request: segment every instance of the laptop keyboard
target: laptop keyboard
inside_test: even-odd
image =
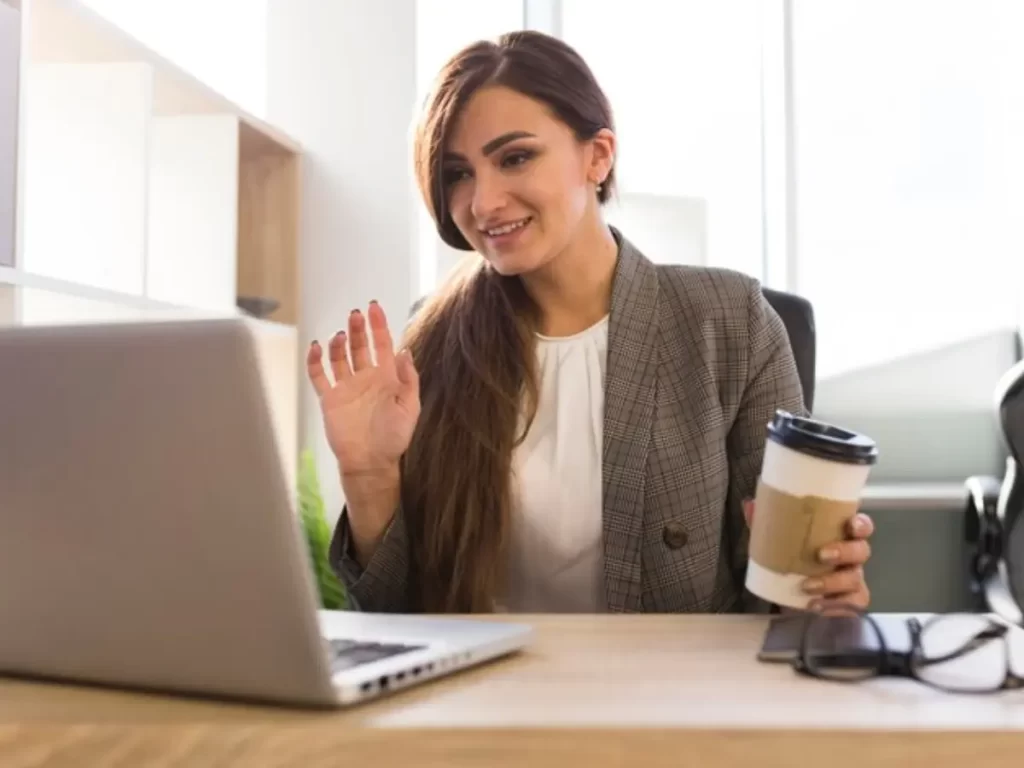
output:
[[[349,669],[364,664],[405,653],[423,649],[427,646],[393,643],[381,643],[348,639],[330,639],[328,643],[331,651],[331,664],[333,672]]]

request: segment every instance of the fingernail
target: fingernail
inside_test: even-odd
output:
[[[378,301],[375,299],[374,299],[369,302],[371,306],[372,305],[378,305]]]
[[[310,347],[313,348],[319,347],[319,342],[315,339],[310,342]]]
[[[351,310],[351,315],[357,315],[361,314],[359,309],[358,308],[354,308],[356,309]]]
[[[838,550],[834,548],[825,548],[820,551],[819,556],[820,560],[824,562],[830,562],[836,560],[838,557]]]
[[[804,581],[803,585],[803,589],[808,592],[815,592],[820,590],[823,585],[823,581],[818,578],[812,578]]]

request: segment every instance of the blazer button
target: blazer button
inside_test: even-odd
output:
[[[671,549],[679,549],[686,545],[688,541],[688,533],[680,522],[671,522],[666,524],[663,530],[663,539],[666,545]]]

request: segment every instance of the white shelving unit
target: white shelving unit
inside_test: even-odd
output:
[[[15,215],[18,118],[21,21],[17,0],[0,0],[0,267],[13,265],[15,249]],[[0,298],[0,318],[3,318],[4,306]]]
[[[0,0],[0,27],[20,29],[15,124],[18,128],[14,226],[17,236],[13,264],[0,259],[0,324],[65,323],[242,314],[237,302],[244,297],[266,299],[277,307],[252,324],[287,472],[294,481],[298,446],[298,388],[301,372],[296,328],[299,315],[298,253],[300,146],[286,135],[242,109],[77,0]],[[4,173],[3,125],[0,121],[0,174]],[[11,116],[10,106],[0,103],[0,120]],[[6,233],[0,208],[0,246]],[[0,81],[0,98],[12,89]]]

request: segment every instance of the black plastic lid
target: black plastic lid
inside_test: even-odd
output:
[[[779,409],[768,426],[768,438],[792,450],[827,460],[853,464],[872,465],[877,461],[878,451],[876,444],[871,438],[842,428],[807,418],[796,416]]]

